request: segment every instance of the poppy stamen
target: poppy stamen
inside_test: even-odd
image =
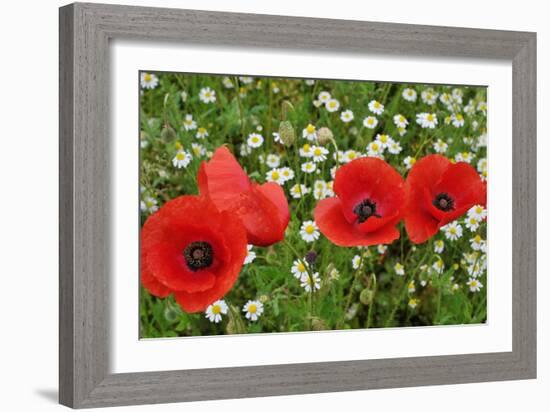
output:
[[[381,216],[376,213],[376,203],[369,199],[365,199],[354,207],[353,212],[357,215],[359,224],[365,222],[369,217],[374,216],[380,218]]]
[[[212,264],[213,260],[213,251],[212,247],[209,243],[202,241],[191,242],[184,250],[183,252],[187,265],[191,271],[196,271],[208,267]]]
[[[447,211],[454,210],[454,199],[450,197],[447,193],[439,193],[435,198],[432,203],[434,206],[440,210],[447,212]]]

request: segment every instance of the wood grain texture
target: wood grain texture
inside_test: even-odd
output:
[[[60,371],[60,403],[76,408],[276,395],[534,378],[536,374],[536,38],[534,33],[274,16],[75,3],[60,9]],[[128,39],[183,42],[187,44],[241,46],[318,52],[399,54],[454,58],[491,58],[511,61],[513,66],[513,136],[515,149],[513,159],[513,351],[500,353],[353,361],[123,374],[109,374],[108,333],[109,201],[109,43],[110,39]]]

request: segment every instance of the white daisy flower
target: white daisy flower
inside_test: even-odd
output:
[[[411,156],[407,156],[403,161],[403,162],[405,165],[407,170],[410,170],[415,163],[417,159]]]
[[[352,111],[348,109],[342,112],[341,113],[340,118],[344,123],[348,123],[352,121],[354,119],[354,115]]]
[[[471,216],[467,216],[465,220],[465,225],[470,231],[475,232],[478,228],[480,223],[478,219],[475,217]]]
[[[478,251],[480,251],[486,249],[486,241],[482,239],[480,235],[476,235],[476,236],[470,239],[470,243],[473,250]]]
[[[405,274],[404,266],[401,263],[397,262],[394,266],[395,273],[399,276],[404,276]]]
[[[399,142],[393,141],[389,144],[388,149],[388,151],[392,154],[399,154],[402,150],[402,148]]]
[[[246,256],[243,264],[249,264],[253,262],[255,260],[256,256],[256,252],[253,251],[253,245],[249,244],[248,246],[247,244],[247,254]]]
[[[440,254],[444,251],[444,241],[442,240],[436,240],[434,243],[434,252]]]
[[[313,86],[315,84],[315,80],[311,79],[308,79],[304,80],[304,83],[308,86]]]
[[[266,181],[275,183],[281,186],[285,183],[285,180],[279,168],[274,168],[266,173]]]
[[[251,154],[252,152],[252,148],[246,144],[241,144],[240,147],[240,153],[241,157],[245,157]]]
[[[309,243],[313,242],[319,238],[320,237],[320,233],[317,226],[315,222],[311,220],[308,220],[303,222],[300,229],[300,234],[303,240]]]
[[[320,279],[319,274],[320,273],[316,272],[310,276],[309,274],[305,274],[301,277],[300,281],[302,286],[306,292],[311,292],[314,290],[319,290],[320,288]]]
[[[467,215],[468,217],[472,217],[479,221],[481,221],[487,217],[487,212],[485,208],[481,205],[476,205],[474,206],[468,210]]]
[[[321,180],[317,180],[314,182],[313,189],[313,195],[316,200],[320,200],[326,197],[327,188],[327,184],[325,181]]]
[[[439,97],[439,99],[443,104],[447,106],[451,104],[453,101],[451,94],[447,93],[442,93]]]
[[[225,76],[224,78],[223,76],[222,82],[223,86],[228,89],[233,89],[234,87],[234,85],[232,81],[229,77]]]
[[[180,97],[182,102],[186,102],[188,96],[186,91],[181,91],[180,93]]]
[[[375,100],[373,100],[368,103],[368,107],[371,112],[375,114],[380,115],[384,112],[384,105],[381,103]]]
[[[306,185],[302,184],[296,184],[290,188],[290,193],[293,198],[297,199],[307,194],[311,191]]]
[[[446,225],[441,228],[444,232],[446,238],[453,241],[458,239],[462,237],[463,231],[462,226],[455,221]]]
[[[329,92],[325,91],[321,91],[318,96],[318,100],[322,103],[324,104],[328,102],[331,98],[331,94]]]
[[[413,293],[417,290],[416,289],[415,285],[414,280],[412,280],[408,283],[407,290],[408,288],[408,293]]]
[[[396,127],[401,128],[406,128],[409,123],[407,119],[402,115],[401,114],[397,114],[393,117],[393,121]]]
[[[384,147],[379,141],[375,140],[368,144],[366,149],[367,151],[368,156],[377,157],[381,156],[383,154],[384,148]]]
[[[407,130],[408,129],[404,128],[398,127],[397,129],[399,136],[404,136],[406,134]]]
[[[244,84],[251,84],[253,82],[254,78],[249,76],[239,76],[239,80]]]
[[[299,149],[299,155],[302,157],[308,158],[313,157],[313,148],[311,145],[306,143]]]
[[[206,129],[203,127],[199,127],[197,130],[195,137],[198,139],[203,139],[209,136],[207,129]]]
[[[349,149],[343,153],[343,157],[342,161],[346,163],[348,163],[360,157],[361,156],[360,153],[352,149]]]
[[[301,165],[301,170],[304,172],[309,174],[315,172],[315,171],[317,167],[315,163],[310,161],[308,162],[306,162]]]
[[[375,140],[379,142],[382,146],[384,148],[388,148],[393,141],[393,140],[390,135],[384,134],[377,134],[375,138]]]
[[[364,118],[363,123],[364,127],[368,128],[369,129],[374,129],[378,124],[378,120],[376,117],[372,116],[368,116]]]
[[[432,269],[438,274],[442,274],[445,268],[445,266],[443,260],[439,259],[432,265]]]
[[[417,98],[417,94],[415,90],[411,88],[405,88],[402,93],[402,97],[406,100],[410,102],[415,102]]]
[[[352,267],[354,270],[358,270],[362,264],[362,259],[360,255],[355,255],[352,259]]]
[[[219,323],[222,319],[222,315],[226,315],[228,311],[228,306],[224,300],[217,300],[207,307],[205,313],[206,317],[210,322],[215,323]]]
[[[460,152],[455,155],[455,161],[458,162],[465,162],[469,163],[471,162],[473,158],[473,154],[469,152]]]
[[[143,72],[140,75],[140,83],[142,88],[145,89],[153,89],[157,87],[159,83],[159,79],[158,78],[155,74]]]
[[[282,167],[284,168],[280,168],[279,170],[282,176],[283,176],[284,182],[291,180],[295,177],[295,174],[293,170],[288,167]]]
[[[186,114],[184,119],[183,122],[183,128],[187,131],[194,130],[197,128],[197,124],[193,119],[193,118],[192,114]]]
[[[480,101],[477,105],[477,110],[483,113],[484,114],[486,114],[487,110],[487,103],[484,101]]]
[[[149,196],[140,202],[140,208],[142,212],[147,213],[151,213],[149,214],[156,212],[158,209],[158,201],[154,198]]]
[[[462,102],[463,94],[463,90],[459,88],[454,88],[452,91],[452,95],[454,100],[461,103]]]
[[[328,112],[335,112],[339,110],[340,106],[340,104],[338,100],[332,98],[325,103],[325,107]]]
[[[451,117],[451,123],[455,128],[459,128],[463,126],[464,126],[465,121],[463,116],[461,116],[463,115],[459,113],[457,114],[453,114]]]
[[[266,158],[266,163],[268,167],[275,168],[279,167],[280,163],[280,156],[275,154],[268,154]]]
[[[263,303],[257,300],[249,300],[244,306],[242,310],[245,314],[246,319],[247,319],[254,322],[258,320],[258,319],[262,314],[264,310]]]
[[[307,275],[308,271],[309,264],[304,260],[300,259],[295,259],[291,268],[291,272],[294,277],[298,279],[301,279],[303,275]]]
[[[477,169],[479,173],[482,173],[487,171],[487,159],[485,158],[481,158],[480,160],[479,158],[477,165]]]
[[[446,152],[448,148],[448,144],[442,140],[440,139],[439,139],[433,144],[433,148],[435,152],[441,154]]]
[[[473,292],[479,292],[483,286],[483,285],[479,280],[474,278],[470,278],[466,283],[469,288],[470,291]]]
[[[419,299],[415,298],[410,298],[408,302],[408,306],[412,309],[415,309],[419,303]]]
[[[264,140],[263,136],[261,134],[255,133],[250,133],[247,140],[247,145],[252,148],[258,148],[263,144]]]
[[[194,143],[191,143],[193,155],[196,157],[201,157],[205,155],[206,153],[206,148],[200,144],[192,142]]]
[[[199,97],[200,101],[206,104],[213,103],[216,101],[216,92],[209,87],[206,87],[201,89],[199,93]]]
[[[188,166],[192,159],[192,157],[190,153],[184,150],[179,150],[176,154],[172,161],[173,166],[177,168],[185,168]]]
[[[313,124],[309,124],[303,129],[302,133],[302,137],[310,141],[316,141],[317,139],[317,133],[316,128]]]
[[[377,248],[378,253],[382,255],[386,253],[388,247],[386,246],[388,245],[378,245]]]
[[[416,122],[423,128],[428,128],[432,129],[435,128],[438,123],[438,120],[436,115],[432,113],[418,113],[416,116]]]
[[[421,98],[423,102],[427,104],[432,105],[437,101],[438,95],[433,89],[429,88],[424,90],[421,93]]]
[[[326,160],[329,152],[327,149],[321,146],[314,146],[312,147],[313,157],[313,161],[316,162],[322,162]]]

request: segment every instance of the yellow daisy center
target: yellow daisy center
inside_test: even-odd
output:
[[[313,234],[315,230],[315,228],[311,225],[307,225],[309,226],[306,226],[305,230],[307,234]]]
[[[216,315],[221,313],[221,307],[218,305],[214,305],[212,308],[212,313]]]
[[[150,82],[152,79],[152,75],[148,73],[147,72],[144,76],[144,80],[147,82]]]
[[[250,304],[248,308],[248,312],[252,314],[256,313],[257,311],[257,306],[254,304]]]
[[[308,124],[308,126],[306,128],[307,133],[310,134],[314,133],[315,131],[315,126],[311,124]]]

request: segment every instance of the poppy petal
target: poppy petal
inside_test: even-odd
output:
[[[348,222],[342,211],[342,203],[339,198],[334,197],[319,201],[314,212],[314,218],[320,230],[330,241],[339,246],[349,247],[352,246],[369,246],[369,245],[390,243],[399,237],[399,232],[394,226],[388,225],[382,227],[378,230],[366,233],[361,232],[358,228],[358,225],[353,225]]]
[[[365,157],[353,161],[339,168],[336,173],[334,184],[334,190],[337,196],[341,199],[345,216],[349,223],[354,222],[357,217],[353,211],[357,204],[366,199],[372,200],[377,206],[377,214],[383,217],[393,214],[404,207],[405,198],[404,189],[404,180],[398,172],[384,160],[372,157]]]
[[[231,153],[227,147],[223,146],[215,151],[211,159],[207,162],[202,162],[199,171],[197,179],[198,180],[199,190],[201,194],[207,194],[211,197],[215,204],[223,204],[231,200],[235,196],[239,195],[241,192],[249,190],[251,186],[250,180],[236,159]]]
[[[257,189],[276,206],[280,220],[281,226],[285,228],[288,225],[290,218],[289,206],[283,188],[277,184],[272,182],[269,182],[262,185],[257,185]]]

